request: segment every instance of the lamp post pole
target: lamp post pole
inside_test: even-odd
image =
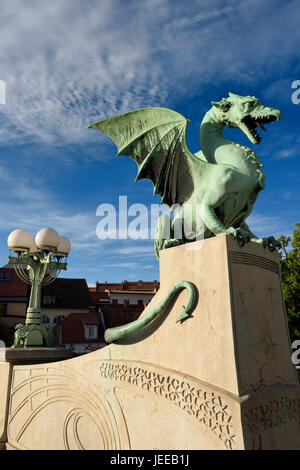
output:
[[[53,229],[42,229],[35,237],[34,244],[28,237],[29,233],[23,230],[16,230],[9,235],[8,240],[9,248],[18,253],[18,256],[9,256],[9,264],[13,264],[19,278],[31,286],[29,304],[27,310],[25,325],[18,324],[15,331],[13,348],[22,347],[48,346],[48,327],[41,324],[41,289],[43,285],[50,284],[58,277],[60,270],[67,270],[67,263],[61,261],[61,258],[66,257],[70,250],[70,242],[64,237],[60,237]],[[48,235],[58,235],[54,240]],[[28,239],[26,247],[26,239],[26,235]]]

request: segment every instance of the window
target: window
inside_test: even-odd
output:
[[[98,326],[96,325],[87,325],[86,328],[86,338],[89,339],[97,339],[98,333]]]
[[[7,304],[0,304],[0,316],[3,315],[7,314]]]
[[[0,282],[11,282],[12,280],[12,273],[10,272],[0,272]]]
[[[46,305],[55,305],[56,301],[56,296],[49,296],[45,295],[47,296],[43,296],[43,304]]]

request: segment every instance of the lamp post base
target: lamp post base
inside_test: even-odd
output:
[[[16,327],[16,330],[14,336],[14,342],[11,348],[20,348],[33,347],[48,346],[48,327],[35,324],[25,325],[19,323]]]

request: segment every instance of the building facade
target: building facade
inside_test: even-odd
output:
[[[85,279],[58,278],[52,283],[42,287],[41,312],[41,323],[49,327],[49,341],[50,345],[56,345],[60,344],[60,331],[59,327],[61,323],[65,318],[74,313],[84,314],[88,314],[90,310],[90,299],[88,287]]]
[[[105,329],[125,324],[137,319],[151,300],[159,288],[159,281],[124,281],[120,283],[96,282],[95,287],[88,287],[85,279],[57,278],[53,283],[42,286],[41,299],[41,323],[49,328],[49,346],[61,345],[78,353],[86,353],[101,348],[106,345],[104,338]],[[21,280],[12,266],[7,265],[0,269],[0,314],[4,323],[13,328],[19,323],[25,323],[27,309],[30,293],[30,286]]]
[[[155,280],[153,281],[125,281],[118,283],[110,283],[106,282],[102,283],[96,282],[96,286],[89,288],[91,299],[91,306],[95,311],[100,313],[103,321],[104,329],[122,325],[137,319],[156,293],[159,288],[159,282]]]
[[[10,327],[14,328],[19,323],[24,323],[26,315],[27,304],[29,297],[27,284],[22,281],[18,276],[14,268],[10,264],[0,268],[0,313],[3,323]]]
[[[104,347],[106,343],[104,339],[104,330],[101,315],[98,313],[72,313],[61,321],[59,328],[59,343],[62,345],[78,354],[88,353]]]

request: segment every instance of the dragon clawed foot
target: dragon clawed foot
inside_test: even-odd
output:
[[[249,232],[246,230],[240,228],[236,229],[232,227],[230,227],[227,231],[226,229],[226,234],[231,234],[241,247],[245,245],[247,243],[251,241],[258,243],[263,245],[264,248],[267,248],[272,252],[276,250],[281,248],[281,244],[279,240],[278,240],[273,236],[262,238],[258,238],[254,236]]]
[[[177,246],[183,243],[181,240],[177,239],[168,239],[164,241],[163,245],[163,249],[165,249],[175,246]]]
[[[270,237],[262,238],[256,238],[250,239],[253,241],[257,243],[262,244],[264,248],[268,248],[271,252],[276,251],[274,250],[279,249],[282,247],[280,241],[275,238],[276,237],[271,236]]]
[[[251,241],[262,244],[264,248],[268,248],[272,252],[276,250],[281,248],[281,243],[273,236],[268,237],[264,238],[259,238],[255,237],[252,233],[247,230],[243,228],[237,228],[231,227],[224,233],[232,235],[241,247],[247,243]]]
[[[242,247],[243,246],[251,240],[251,236],[249,232],[248,231],[241,228],[237,228],[231,227],[228,229],[227,229],[225,233],[233,236],[236,241],[237,239],[238,244]]]
[[[269,237],[261,239],[263,245],[265,249],[267,246],[270,251],[274,251],[281,248],[281,243],[272,236]]]

